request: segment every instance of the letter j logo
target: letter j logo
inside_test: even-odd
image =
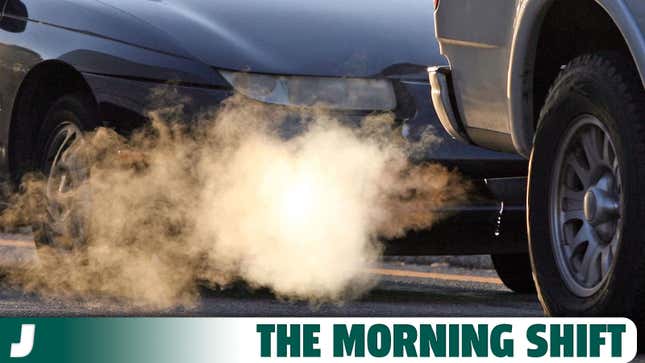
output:
[[[23,358],[29,355],[32,351],[33,347],[35,332],[35,324],[22,324],[21,328],[21,332],[20,341],[17,343],[11,343],[10,358]]]

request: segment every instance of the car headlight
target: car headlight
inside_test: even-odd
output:
[[[395,109],[397,104],[394,89],[391,81],[386,79],[343,78],[319,77],[291,76],[282,76],[226,71],[220,70],[221,75],[231,84],[236,91],[250,98],[266,103],[296,106],[318,106],[341,110],[387,111]]]

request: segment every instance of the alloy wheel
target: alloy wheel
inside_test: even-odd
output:
[[[551,238],[558,268],[568,289],[577,296],[585,298],[593,295],[607,279],[614,267],[618,250],[621,240],[623,199],[620,161],[610,134],[598,118],[591,115],[583,115],[574,120],[564,136],[557,153],[551,188],[550,208]]]
[[[87,168],[78,149],[83,140],[80,128],[72,122],[63,122],[56,130],[48,143],[46,150],[46,160],[49,170],[46,186],[47,210],[48,225],[47,234],[50,241],[62,247],[72,247],[82,242],[85,238],[84,222],[85,217],[84,202],[87,196],[86,190]]]

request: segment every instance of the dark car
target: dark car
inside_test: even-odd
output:
[[[491,254],[503,280],[514,290],[525,291],[532,287],[525,241],[524,180],[528,165],[523,158],[464,145],[448,137],[441,128],[428,94],[427,66],[446,63],[433,36],[432,2],[420,0],[393,1],[197,0],[134,1],[130,0],[0,0],[3,9],[0,31],[0,170],[7,180],[18,181],[23,171],[36,168],[49,171],[60,150],[76,132],[99,125],[122,129],[137,125],[121,125],[122,120],[144,120],[150,93],[160,85],[172,82],[179,93],[193,100],[184,111],[194,113],[217,104],[236,92],[265,103],[306,106],[331,82],[336,89],[352,90],[352,97],[325,97],[328,106],[349,118],[374,112],[391,111],[396,114],[407,137],[414,139],[429,125],[434,125],[445,141],[427,153],[426,158],[457,168],[472,179],[484,197],[476,203],[445,210],[452,216],[429,231],[412,233],[405,238],[388,242],[388,254]],[[265,82],[281,82],[286,92],[255,92]],[[293,93],[288,83],[298,81],[301,93]]]

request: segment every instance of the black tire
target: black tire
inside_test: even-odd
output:
[[[580,56],[569,63],[554,82],[541,112],[530,162],[528,194],[528,222],[530,255],[539,298],[547,314],[553,316],[605,316],[628,317],[641,327],[645,324],[645,236],[642,225],[645,218],[645,195],[641,191],[645,177],[645,95],[640,78],[631,60],[618,54],[609,53]],[[600,259],[602,273],[593,287],[588,290],[588,294],[574,293],[575,289],[565,284],[567,271],[563,272],[562,257],[558,260],[555,241],[562,225],[551,222],[560,211],[550,214],[552,192],[557,173],[564,175],[556,165],[560,145],[566,143],[564,135],[575,131],[574,120],[591,115],[598,120],[604,140],[610,140],[615,151],[611,154],[612,165],[617,165],[615,176],[619,182],[618,215],[611,241],[618,241],[615,251],[609,253],[612,262],[605,267]],[[597,213],[586,211],[588,191],[583,189],[583,216],[580,223],[592,223],[590,215]],[[595,230],[590,235],[598,242],[600,233]],[[592,242],[587,242],[584,252]],[[603,155],[610,155],[601,148]],[[591,171],[591,162],[586,163]]]
[[[506,287],[515,292],[525,294],[536,293],[535,284],[533,280],[530,259],[528,254],[509,254],[499,255],[495,254],[491,256],[494,267],[498,275]]]
[[[56,146],[57,138],[63,127],[74,127],[83,132],[92,130],[97,127],[95,105],[91,98],[83,94],[69,94],[61,97],[54,102],[45,115],[38,135],[38,142],[34,157],[39,170],[46,178],[46,182],[52,168],[53,162],[51,152]],[[40,248],[46,246],[57,248],[68,248],[83,244],[85,241],[59,241],[52,235],[51,214],[45,210],[41,219],[33,225],[36,246]],[[48,199],[45,203],[50,208],[51,203]]]

